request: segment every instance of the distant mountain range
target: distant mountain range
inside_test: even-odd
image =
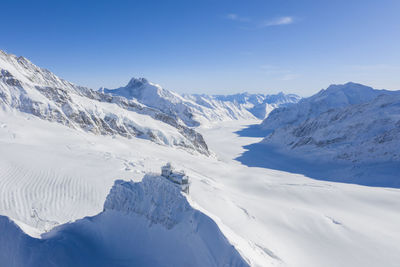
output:
[[[264,119],[274,108],[284,106],[291,103],[295,103],[301,100],[299,96],[292,94],[287,95],[282,93],[274,95],[244,93],[231,95],[225,95],[185,94],[181,95],[163,88],[156,84],[150,82],[143,78],[132,78],[127,86],[114,89],[101,88],[99,92],[117,96],[121,96],[131,100],[133,99],[145,105],[159,110],[177,119],[182,120],[187,126],[198,126],[202,124],[218,121],[245,119]]]

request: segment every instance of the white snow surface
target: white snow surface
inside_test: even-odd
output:
[[[189,154],[185,150],[159,145],[144,139],[94,135],[41,119],[31,114],[0,112],[0,213],[14,220],[23,230],[36,237],[41,232],[51,231],[54,226],[101,213],[107,196],[116,179],[141,181],[145,173],[159,173],[160,167],[169,161],[185,171],[191,179],[190,195],[186,196],[191,206],[212,218],[232,245],[251,266],[397,266],[400,259],[398,245],[400,241],[399,222],[400,191],[396,189],[378,188],[313,180],[304,176],[261,168],[252,168],[242,165],[233,159],[244,152],[243,145],[258,142],[261,138],[238,137],[234,132],[255,121],[234,121],[216,124],[212,127],[200,129],[217,157],[209,157],[199,154]],[[94,224],[108,226],[116,220],[121,221],[121,226],[105,228],[122,232],[115,236],[114,242],[121,242],[132,223],[136,224],[140,221],[107,216],[94,217],[98,223],[85,219],[76,225]],[[179,238],[172,233],[162,230],[170,238]],[[3,233],[0,238],[8,242],[7,235]],[[89,231],[89,227],[82,226],[77,228]],[[153,230],[146,229],[143,238]],[[147,218],[138,228],[148,224]],[[12,231],[21,232],[15,226]],[[153,224],[156,229],[162,224]],[[124,218],[133,215],[125,214]]]

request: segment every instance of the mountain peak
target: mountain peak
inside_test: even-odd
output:
[[[28,63],[32,64],[31,61],[30,61],[26,58],[22,56],[20,56],[17,58],[19,62]]]
[[[373,88],[365,85],[353,82],[348,82],[344,84],[333,84],[331,85],[326,89],[322,91],[329,92],[344,91],[355,90],[359,91],[360,90],[370,91],[374,89]]]
[[[145,84],[148,84],[149,83],[147,79],[145,78],[137,78],[133,77],[129,82],[127,86],[128,87],[139,87]]]

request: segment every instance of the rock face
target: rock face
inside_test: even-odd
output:
[[[0,216],[0,261],[6,266],[54,266],[54,262],[59,266],[209,266],[249,266],[227,240],[218,227],[209,217],[191,207],[176,185],[161,177],[147,176],[140,183],[117,181],[111,190],[104,205],[104,211],[93,217],[88,217],[69,224],[62,225],[41,236],[41,239],[32,238],[26,234],[13,222],[4,216]]]
[[[243,119],[263,119],[268,115],[270,111],[277,107],[297,102],[301,98],[296,95],[287,95],[280,93],[276,95],[254,94],[247,93],[232,95],[192,95],[188,94],[180,95],[174,92],[167,90],[156,84],[150,82],[143,78],[132,78],[126,86],[115,89],[110,89],[100,88],[100,92],[115,96],[122,96],[128,99],[133,99],[145,105],[159,110],[177,119],[182,121],[189,126],[196,126],[210,122]]]
[[[0,108],[12,112],[16,110],[36,116],[46,120],[60,123],[69,127],[103,135],[118,135],[129,138],[135,137],[147,139],[160,144],[181,147],[191,151],[195,151],[208,155],[209,151],[203,137],[199,133],[185,125],[180,119],[163,112],[140,103],[135,100],[103,93],[84,87],[78,86],[59,78],[49,71],[38,67],[25,58],[8,54],[0,50]]]
[[[400,162],[400,91],[376,90],[359,84],[349,83],[344,85],[333,85],[311,97],[304,99],[297,104],[274,110],[261,125],[267,129],[273,129],[272,133],[264,139],[263,143],[277,145],[285,151],[309,156],[356,163],[371,162]]]

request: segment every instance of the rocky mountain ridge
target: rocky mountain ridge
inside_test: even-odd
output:
[[[13,55],[0,51],[0,105],[2,109],[12,112],[17,111],[28,113],[46,120],[57,122],[69,127],[104,135],[118,135],[129,138],[136,137],[150,140],[160,144],[181,147],[191,151],[195,151],[208,155],[208,148],[201,134],[190,128],[177,119],[156,109],[148,107],[132,99],[106,94],[84,87],[75,85],[58,77],[49,71],[38,67],[25,58]]]
[[[263,143],[276,145],[288,153],[293,153],[332,160],[360,163],[365,162],[387,162],[400,161],[400,102],[400,91],[376,90],[370,87],[354,83],[348,83],[343,85],[333,85],[311,97],[303,99],[297,104],[284,108],[279,108],[273,111],[270,115],[262,124],[263,128],[274,130],[263,141]]]

